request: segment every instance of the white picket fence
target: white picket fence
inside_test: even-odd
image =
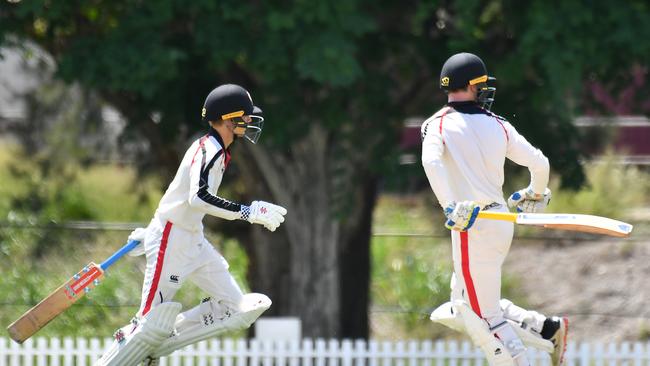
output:
[[[161,365],[174,366],[357,366],[470,366],[486,364],[480,351],[467,342],[445,341],[383,341],[306,339],[302,341],[261,341],[253,339],[225,339],[199,343],[180,350],[161,360]],[[20,345],[7,338],[0,338],[0,366],[90,366],[110,344],[111,339],[83,338],[46,339],[42,338],[31,339]],[[570,343],[566,355],[566,366],[601,366],[626,365],[633,366],[650,365],[650,343]],[[528,353],[533,365],[549,366],[550,360],[547,354],[530,348]]]

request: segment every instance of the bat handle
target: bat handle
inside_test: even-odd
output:
[[[115,262],[119,259],[138,245],[141,242],[137,240],[129,240],[122,248],[117,251],[103,262],[100,264],[101,270],[105,270],[109,267]]]

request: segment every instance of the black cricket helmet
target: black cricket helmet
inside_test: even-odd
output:
[[[254,105],[249,92],[241,86],[233,84],[225,84],[217,87],[210,92],[205,101],[202,111],[202,118],[203,122],[225,120],[229,119],[234,122],[236,127],[245,128],[244,137],[253,143],[257,142],[261,134],[264,120],[261,109]],[[247,123],[243,117],[248,115],[251,120]]]
[[[450,57],[443,65],[440,76],[440,88],[446,91],[451,91],[464,88],[469,85],[476,85],[478,88],[478,101],[486,109],[490,109],[494,99],[496,88],[490,85],[496,81],[496,78],[488,76],[487,70],[483,61],[476,55],[464,52],[458,53]]]

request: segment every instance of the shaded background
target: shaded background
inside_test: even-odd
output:
[[[467,51],[480,55],[499,82],[494,112],[503,115],[550,158],[553,170],[554,210],[597,214],[640,222],[632,239],[606,246],[626,260],[620,265],[639,275],[645,271],[630,260],[643,258],[644,223],[648,208],[647,138],[650,107],[648,81],[650,14],[647,2],[565,1],[560,3],[500,1],[415,2],[379,1],[272,1],[243,3],[236,1],[94,1],[21,1],[0,3],[0,39],[4,58],[1,119],[0,258],[3,322],[7,324],[89,260],[99,261],[116,249],[135,225],[148,222],[188,143],[208,129],[200,123],[199,112],[207,92],[220,83],[233,82],[245,86],[264,110],[267,121],[260,145],[235,144],[233,162],[220,195],[244,202],[259,198],[288,207],[287,222],[273,234],[251,225],[207,219],[210,238],[228,258],[237,277],[247,289],[268,294],[275,303],[267,314],[300,316],[305,337],[436,337],[447,333],[427,320],[429,311],[448,297],[449,257],[447,233],[441,228],[442,217],[419,165],[418,123],[441,107],[445,100],[436,83],[441,65],[453,53]],[[568,294],[547,292],[530,268],[539,268],[552,283],[567,282],[567,293],[585,292],[591,286],[567,280],[602,272],[560,273],[556,267],[577,244],[585,252],[600,247],[589,238],[559,237],[554,233],[519,230],[521,249],[532,250],[505,275],[504,294],[524,304],[585,318],[584,335],[601,334],[595,329],[617,316],[631,321],[619,338],[648,338],[650,321],[639,303],[616,302],[609,308],[589,309],[608,298],[621,299],[650,291],[619,274],[606,277],[622,292],[600,293],[584,302],[579,297],[567,304],[552,301]],[[137,309],[143,265],[141,258],[126,258],[92,296],[42,331],[51,335],[109,334]],[[509,164],[506,194],[527,184],[526,172]],[[194,287],[178,295],[187,305],[203,297]],[[79,319],[92,326],[79,329]]]

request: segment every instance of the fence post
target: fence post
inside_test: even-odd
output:
[[[470,348],[470,343],[464,340],[461,344],[459,358],[460,358],[461,366],[470,366],[470,360],[473,355],[473,348],[474,347]]]
[[[640,366],[643,364],[643,360],[644,356],[643,347],[642,343],[638,342],[635,342],[634,345],[633,349],[634,349],[633,355],[634,361],[633,359],[634,365],[635,366]]]
[[[458,359],[460,355],[458,348],[458,342],[453,340],[448,342],[448,349],[449,365],[452,366],[457,366],[458,364]]]
[[[248,341],[244,339],[239,339],[237,343],[236,352],[236,365],[239,366],[246,366],[247,364],[248,357],[249,353]]]
[[[423,357],[422,366],[431,366],[432,350],[432,343],[430,340],[426,340],[421,343]]]
[[[85,366],[87,365],[87,361],[88,355],[90,351],[88,346],[88,342],[87,338],[82,337],[78,337],[76,338],[77,350],[76,348],[77,357],[75,365],[80,366]]]
[[[369,358],[368,360],[369,366],[378,366],[378,363],[376,355],[378,355],[379,351],[379,346],[377,341],[375,340],[371,340],[368,345],[369,347]]]
[[[40,337],[36,339],[37,348],[39,351],[37,357],[37,366],[47,366],[48,364],[47,355],[49,352],[48,342],[47,338]]]
[[[348,339],[344,339],[341,344],[340,353],[341,351],[341,366],[352,366],[353,358],[353,352],[352,341]]]
[[[330,339],[327,343],[328,345],[326,353],[327,366],[339,366],[340,345],[338,339]]]
[[[406,355],[409,357],[408,360],[408,366],[417,366],[418,364],[418,360],[421,356],[419,351],[418,348],[418,344],[416,341],[412,340],[408,342],[408,350]]]
[[[33,358],[36,352],[35,352],[34,348],[33,339],[29,338],[22,344],[23,362],[21,365],[26,366],[32,366],[33,364]]]
[[[7,339],[3,337],[0,337],[0,366],[7,366],[6,360],[7,354]]]
[[[314,343],[312,339],[304,339],[302,345],[302,365],[305,366],[312,366],[314,358]]]
[[[368,359],[367,346],[366,341],[362,339],[357,339],[354,344],[355,354],[355,361],[354,366],[364,366],[366,365],[365,361],[367,357]]]
[[[403,358],[405,354],[404,343],[403,341],[398,341],[394,343],[395,347],[395,351],[391,357],[395,359],[395,365],[398,366],[405,366],[404,358]],[[387,364],[390,364],[390,360],[389,363]]]
[[[292,339],[289,343],[289,366],[299,366],[300,364],[300,354],[301,356],[300,340],[296,339]],[[246,366],[244,365],[237,365],[240,366]]]
[[[392,343],[388,341],[385,341],[381,342],[381,349],[380,353],[382,356],[382,366],[390,366],[390,358],[393,352],[392,348]]]
[[[607,350],[604,356],[604,359],[607,360],[607,365],[616,365],[617,361],[618,349],[616,344],[614,343],[610,343],[607,348]]]
[[[590,359],[591,357],[589,344],[583,341],[580,345],[580,366],[589,366]]]

